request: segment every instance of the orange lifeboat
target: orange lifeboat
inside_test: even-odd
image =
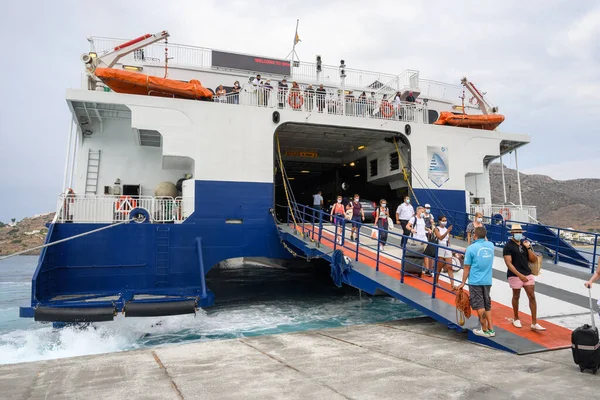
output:
[[[440,113],[438,120],[433,124],[442,125],[448,125],[460,127],[489,130],[493,130],[499,126],[505,119],[504,115],[499,114],[479,115],[455,114],[454,113],[445,111]]]
[[[96,68],[95,75],[110,88],[117,93],[124,93],[131,94],[192,99],[210,98],[214,95],[210,90],[202,86],[198,80],[192,80],[185,82],[152,76],[134,72],[110,68]]]

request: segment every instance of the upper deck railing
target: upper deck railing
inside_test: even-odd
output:
[[[426,104],[405,102],[392,102],[378,98],[341,96],[331,91],[324,94],[319,94],[313,91],[302,90],[294,91],[288,88],[284,90],[275,88],[256,87],[249,85],[238,93],[230,93],[220,96],[214,96],[213,100],[218,103],[280,109],[287,109],[292,111],[344,116],[368,119],[380,119],[429,124],[428,108]]]
[[[390,95],[397,91],[411,91],[422,93],[421,98],[433,98],[455,102],[462,88],[458,86],[429,80],[420,80],[419,71],[413,70],[406,70],[399,75],[349,68],[345,68],[344,87],[349,89],[373,91]],[[169,65],[206,70],[233,70],[220,67],[212,67],[212,49],[201,47],[169,43],[168,48]],[[342,87],[342,80],[339,66],[323,65],[321,72],[317,75],[317,64],[301,61],[294,61],[291,66],[290,73],[286,76],[303,83],[322,83],[327,86]],[[165,45],[161,43],[155,43],[121,58],[120,62],[124,64],[146,63],[159,65],[164,64],[165,52]],[[113,49],[127,40],[103,37],[90,37],[92,49],[100,55]],[[257,71],[244,71],[249,74]]]

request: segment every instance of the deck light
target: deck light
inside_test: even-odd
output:
[[[360,146],[356,149],[361,150],[365,148],[365,146],[363,145]]]
[[[89,55],[91,58],[95,58],[97,57],[97,53],[95,52],[90,52]]]
[[[355,162],[351,162],[349,165],[352,167],[356,166],[355,165]]]
[[[124,65],[123,64],[123,69],[136,71],[140,71],[144,68],[139,66]]]

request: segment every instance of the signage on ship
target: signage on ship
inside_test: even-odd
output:
[[[440,187],[449,180],[448,147],[427,146],[427,151],[429,163],[428,170],[428,179],[432,181],[437,187]]]
[[[305,151],[286,151],[284,154],[287,156],[296,157],[313,158],[317,158],[318,156],[319,155],[315,152]]]
[[[219,67],[253,71],[254,72],[258,72],[281,75],[290,75],[290,61],[270,58],[232,53],[218,51],[212,50],[212,67]]]

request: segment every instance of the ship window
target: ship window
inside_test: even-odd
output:
[[[378,166],[377,159],[375,159],[370,161],[370,177],[377,176],[378,172]]]
[[[390,153],[390,170],[393,171],[394,171],[399,169],[399,160],[397,151],[392,153]]]

